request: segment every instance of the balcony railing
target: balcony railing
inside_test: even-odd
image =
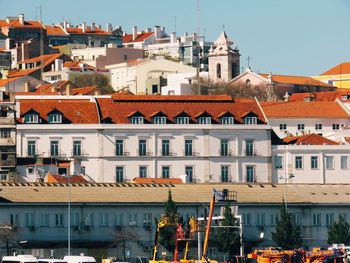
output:
[[[0,145],[4,146],[5,145],[15,145],[15,139],[10,137],[11,138],[0,138]]]

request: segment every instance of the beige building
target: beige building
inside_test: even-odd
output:
[[[130,91],[135,94],[161,94],[161,87],[166,86],[167,84],[167,75],[170,73],[195,73],[196,69],[190,66],[168,60],[158,56],[156,59],[146,59],[133,61],[107,66],[111,73],[111,81],[112,87],[116,90],[120,90],[125,89]]]

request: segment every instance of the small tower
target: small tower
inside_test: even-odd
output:
[[[218,38],[213,44],[215,45],[210,48],[208,56],[209,64],[209,78],[214,81],[219,81],[227,82],[240,74],[240,56],[238,48],[232,49],[233,42],[229,40],[225,32],[223,31]]]

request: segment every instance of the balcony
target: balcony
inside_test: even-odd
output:
[[[78,159],[83,159],[87,157],[88,155],[86,152],[82,151],[79,153],[80,152],[76,152],[72,151],[71,154],[71,158]]]
[[[14,167],[16,164],[16,160],[14,155],[9,155],[7,158],[7,160],[0,160],[0,166],[2,167],[6,167],[6,166],[10,167]]]
[[[10,145],[15,145],[15,138],[11,138],[12,137],[8,138],[0,138],[0,145],[2,146],[7,145],[5,146]]]
[[[127,151],[120,153],[115,152],[115,156],[118,157],[125,157],[130,156],[130,152],[125,152]]]
[[[219,156],[224,157],[228,157],[233,156],[233,154],[232,150],[219,150],[218,152]]]
[[[0,117],[0,125],[15,125],[15,120],[14,116],[11,116],[7,117]]]

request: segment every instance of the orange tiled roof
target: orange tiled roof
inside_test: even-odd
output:
[[[12,78],[26,76],[31,74],[35,72],[40,69],[39,67],[37,68],[28,69],[22,70],[10,70],[8,76],[8,78]]]
[[[86,28],[85,33],[83,31],[81,27],[73,27],[67,28],[67,32],[70,34],[89,34],[104,35],[112,35],[112,33],[103,30],[97,26],[95,26],[95,30],[93,31],[91,31],[91,26],[86,26]]]
[[[122,37],[123,43],[129,43],[138,42],[142,42],[146,39],[150,37],[155,33],[153,32],[147,32],[143,33],[137,34],[137,36],[135,40],[133,40],[133,35],[131,34],[127,34]]]
[[[72,92],[74,96],[75,95],[88,95],[96,91],[97,90],[97,86],[86,86],[88,87],[74,88]]]
[[[297,101],[295,102],[279,102],[268,104],[270,103],[261,103],[263,110],[268,118],[341,118],[346,119],[350,117],[343,108],[336,102],[331,102],[315,101],[309,102]]]
[[[61,53],[56,53],[54,54],[47,54],[36,57],[30,59],[26,59],[17,63],[21,64],[26,63],[38,62],[42,61],[43,64],[47,64],[52,61],[59,58],[65,54]]]
[[[13,77],[15,78],[0,79],[0,87],[2,87],[14,81],[20,77]]]
[[[134,183],[147,184],[181,184],[183,183],[181,178],[135,178],[131,181]]]
[[[310,92],[302,93],[294,93],[289,97],[289,101],[304,101],[305,98],[309,97],[317,101],[334,101],[339,98],[340,98],[345,95],[350,97],[350,91],[341,91],[336,90],[336,91],[319,92],[315,92],[309,93]]]
[[[47,35],[67,35],[67,34],[63,29],[61,26],[57,25],[47,25],[49,26],[45,26],[45,27],[47,31]]]
[[[0,27],[7,27],[8,25],[9,24],[5,21],[7,20],[0,20]]]
[[[44,121],[45,123],[48,119],[48,113],[55,109],[61,112],[68,123],[81,124],[86,124],[99,123],[99,118],[95,102],[90,102],[87,98],[86,100],[78,99],[80,100],[68,99],[44,99],[40,100],[34,99],[20,99],[20,116],[23,117],[25,113],[31,110],[35,110]],[[19,123],[22,123],[22,118],[18,118]]]
[[[57,174],[48,174],[47,182],[52,183],[88,183],[90,182],[83,177],[85,176],[79,175],[73,175],[69,178],[66,176],[61,175]]]
[[[350,137],[344,137],[345,141],[349,143],[350,143]]]
[[[283,141],[288,144],[305,145],[339,145],[340,143],[333,141],[322,136],[317,134],[311,133],[313,134],[309,134],[300,136],[291,136],[283,138]]]
[[[44,28],[44,26],[38,21],[24,21],[24,22],[23,26],[19,21],[18,18],[17,20],[13,20],[9,22],[11,23],[6,23],[8,27],[23,28]]]
[[[335,75],[346,74],[350,74],[350,62],[343,62],[322,73],[320,76],[329,75]]]
[[[190,122],[195,123],[197,122],[196,117],[198,114],[206,112],[212,116],[212,123],[218,123],[220,117],[223,112],[228,112],[232,113],[235,119],[236,123],[243,123],[243,113],[252,112],[256,113],[260,122],[265,123],[263,115],[255,101],[250,103],[236,103],[231,97],[226,95],[210,96],[159,96],[137,95],[125,95],[116,93],[112,95],[112,99],[102,98],[97,98],[101,111],[101,119],[110,119],[115,123],[129,123],[128,117],[134,113],[139,112],[145,116],[145,122],[151,122],[152,115],[156,112],[161,112],[165,114],[169,122],[174,123],[177,116],[183,113],[190,117]]]
[[[280,75],[272,74],[272,81],[275,82],[280,83],[297,85],[312,86],[332,87],[334,87],[333,86],[323,82],[310,77],[304,76],[296,76],[284,75]],[[265,78],[268,78],[269,74],[258,74],[261,76]]]

